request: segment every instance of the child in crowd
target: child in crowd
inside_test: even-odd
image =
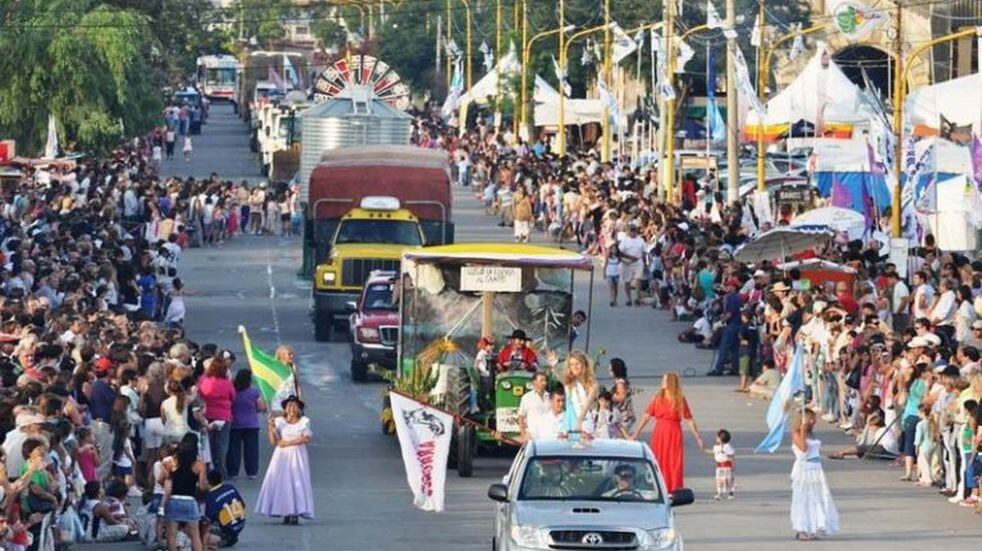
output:
[[[479,403],[486,404],[490,402],[490,394],[492,391],[492,364],[494,360],[494,341],[489,337],[481,337],[478,342],[477,347],[478,348],[474,363],[474,370],[477,380],[472,382],[472,386],[470,400],[471,412],[479,411]]]
[[[932,406],[928,404],[922,404],[919,409],[919,415],[920,419],[915,430],[915,444],[917,455],[918,485],[929,487],[934,483],[932,472],[932,458],[935,448],[935,443],[938,433],[936,423],[932,413]]]
[[[734,499],[734,479],[733,470],[735,459],[735,452],[731,444],[731,435],[729,431],[725,429],[721,429],[717,432],[716,439],[716,444],[713,446],[712,451],[716,467],[715,475],[716,483],[716,494],[714,498],[716,501],[722,500],[724,495],[729,499]]]
[[[94,438],[91,428],[85,427],[79,429],[77,438],[79,442],[77,454],[77,462],[85,483],[98,481],[97,470],[97,466],[100,461],[99,453],[96,447]]]
[[[128,416],[128,408],[129,400],[124,396],[119,396],[114,407],[110,423],[113,431],[112,456],[112,473],[118,478],[125,482],[128,489],[134,487],[134,466],[136,461],[132,446],[132,442],[129,436],[131,428]]]
[[[246,511],[244,501],[238,490],[232,485],[223,481],[221,474],[218,470],[211,470],[207,476],[209,489],[204,498],[204,521],[208,526],[208,530],[203,530],[201,534],[211,534],[218,547],[229,547],[236,543],[246,521]],[[207,539],[209,549],[213,547],[213,539]]]
[[[770,359],[766,359],[761,363],[762,369],[761,373],[748,387],[747,391],[751,396],[770,400],[780,383],[781,377],[776,369],[774,360]]]
[[[630,439],[624,428],[622,418],[619,410],[613,407],[613,401],[611,391],[604,390],[598,397],[598,403],[599,407],[596,414],[595,427],[595,438],[600,439]]]
[[[962,427],[961,446],[963,465],[964,487],[969,496],[957,503],[969,507],[976,507],[979,502],[979,469],[977,448],[976,439],[978,432],[978,422],[980,405],[978,401],[969,399],[964,403],[963,408],[965,412],[966,422]]]
[[[711,339],[713,330],[711,322],[705,312],[700,308],[696,308],[693,312],[693,316],[696,320],[691,327],[679,334],[677,340],[682,343],[691,343],[700,344],[707,343]]]

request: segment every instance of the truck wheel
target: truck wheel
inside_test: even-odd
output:
[[[468,478],[472,476],[473,472],[473,461],[476,450],[476,431],[473,425],[465,424],[459,428],[458,435],[458,463],[457,468],[459,476],[463,478]]]
[[[332,332],[333,320],[325,313],[316,310],[313,317],[315,340],[318,342],[326,342],[330,341]]]
[[[363,382],[366,380],[368,367],[367,363],[355,361],[357,360],[352,359],[350,366],[351,380],[355,382]]]

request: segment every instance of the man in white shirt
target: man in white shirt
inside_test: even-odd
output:
[[[912,309],[912,313],[915,321],[921,318],[928,318],[933,298],[935,294],[935,290],[927,281],[927,275],[923,272],[916,272],[913,277],[913,283],[915,288]]]
[[[550,396],[546,389],[547,385],[547,378],[545,373],[541,372],[536,372],[532,379],[533,390],[524,394],[520,402],[518,416],[518,421],[521,432],[525,433],[529,427],[538,423],[538,418],[544,416],[550,412]]]
[[[939,295],[934,302],[930,312],[929,319],[935,328],[934,332],[939,335],[946,344],[949,343],[954,336],[954,327],[953,323],[954,317],[957,307],[957,301],[952,282],[950,279],[941,279],[939,286]]]
[[[522,441],[533,440],[549,440],[566,439],[571,431],[567,425],[565,411],[565,392],[562,386],[558,386],[550,395],[550,408],[547,413],[536,418],[534,422],[522,436]]]
[[[139,216],[139,200],[135,191],[133,188],[132,184],[127,184],[123,197],[123,214],[124,218],[132,219]]]
[[[892,323],[894,331],[900,332],[907,328],[909,324],[909,316],[911,299],[909,289],[898,273],[894,271],[889,274],[888,279],[891,285],[891,303]]]
[[[41,427],[45,420],[43,415],[25,409],[16,415],[15,428],[7,433],[3,443],[3,447],[6,458],[6,465],[8,476],[14,477],[19,476],[25,460],[22,454],[22,446],[27,439],[34,437],[41,437]]]
[[[639,235],[637,224],[633,221],[629,226],[628,235],[621,238],[617,244],[620,255],[620,277],[623,282],[628,307],[639,302],[640,297],[635,297],[633,293],[634,286],[638,287],[638,294],[640,294],[640,282],[643,272],[643,262],[646,243]]]

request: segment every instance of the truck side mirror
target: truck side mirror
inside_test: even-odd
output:
[[[345,303],[346,308],[348,312],[355,312],[357,309],[357,303],[353,301],[349,301]]]
[[[508,487],[504,484],[491,484],[488,490],[488,497],[494,501],[503,502],[508,502]]]

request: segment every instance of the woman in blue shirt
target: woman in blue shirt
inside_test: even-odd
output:
[[[902,416],[903,442],[901,453],[904,458],[905,466],[905,476],[900,480],[909,481],[914,480],[912,471],[916,454],[916,429],[919,419],[919,409],[924,400],[927,389],[927,381],[931,375],[931,371],[926,363],[917,363],[912,370],[908,383]]]

